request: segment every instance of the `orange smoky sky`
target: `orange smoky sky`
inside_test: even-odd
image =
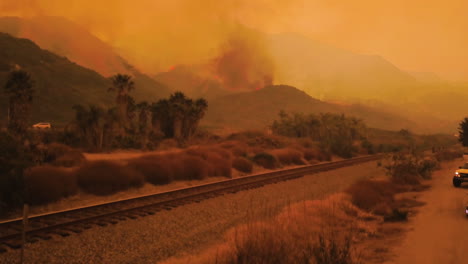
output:
[[[400,0],[386,1],[364,0],[188,0],[99,0],[0,0],[0,15],[10,15],[28,17],[41,15],[64,16],[87,28],[103,40],[110,43],[136,65],[148,72],[163,70],[180,63],[194,63],[212,58],[237,23],[268,33],[291,32],[299,33],[332,45],[358,53],[380,55],[404,70],[434,72],[448,79],[468,79],[468,26],[468,0]]]

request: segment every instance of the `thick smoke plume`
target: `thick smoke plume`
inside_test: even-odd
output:
[[[224,87],[233,90],[256,90],[272,84],[274,68],[272,60],[266,44],[260,35],[253,32],[247,32],[243,31],[238,31],[231,35],[225,43],[221,47],[220,54],[213,62],[213,66],[215,74]]]

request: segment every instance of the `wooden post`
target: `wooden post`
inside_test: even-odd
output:
[[[23,218],[22,222],[23,226],[22,231],[22,241],[20,257],[20,263],[23,264],[24,262],[24,254],[26,243],[26,235],[28,223],[29,204],[24,204],[23,209]]]

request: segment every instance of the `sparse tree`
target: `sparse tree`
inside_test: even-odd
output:
[[[105,115],[104,119],[103,136],[103,140],[102,144],[104,148],[110,146],[113,142],[115,138],[116,134],[116,129],[118,129],[119,121],[118,109],[115,107],[113,107],[108,109]]]
[[[4,88],[6,93],[9,97],[8,120],[8,130],[14,134],[23,137],[27,130],[29,119],[30,119],[34,92],[33,85],[33,81],[29,73],[23,70],[15,70],[10,73]]]
[[[308,137],[320,143],[321,147],[343,157],[350,157],[354,151],[353,144],[355,140],[362,139],[366,129],[364,123],[360,120],[352,117],[348,117],[338,114],[326,113],[305,115],[300,113],[288,114],[283,111],[279,115],[279,120],[275,120],[271,127],[273,133],[291,137]]]
[[[460,122],[459,127],[459,141],[464,147],[468,147],[468,117],[466,117]]]
[[[149,126],[150,106],[147,101],[142,101],[144,102],[141,102],[136,105],[136,109],[138,110],[138,129],[140,134],[146,134],[148,131]]]
[[[189,107],[192,103],[192,100],[187,98],[182,92],[176,92],[170,96],[169,100],[170,104],[170,109],[172,118],[173,136],[176,139],[182,139],[182,133],[183,125],[185,117],[188,113]]]
[[[140,141],[142,146],[146,146],[148,142],[148,138],[150,130],[150,116],[151,112],[150,110],[150,106],[147,101],[143,101],[136,105],[136,109],[138,110],[138,133],[141,139]]]
[[[102,149],[104,137],[105,115],[105,111],[101,108],[94,105],[90,105],[88,109],[80,105],[77,105],[73,107],[76,112],[75,115],[75,124],[83,141],[87,144],[88,147],[93,148]]]
[[[154,103],[151,105],[151,109],[152,115],[151,120],[152,128],[154,133],[163,133],[166,137],[170,137],[171,134],[172,136],[172,129],[170,125],[170,112],[169,101],[166,99],[162,99],[157,102],[158,103]]]
[[[189,106],[188,112],[186,116],[183,128],[183,137],[185,138],[189,138],[194,135],[198,127],[200,120],[203,118],[208,107],[208,104],[206,100],[202,98],[200,98],[190,105]]]

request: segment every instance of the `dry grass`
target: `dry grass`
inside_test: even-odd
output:
[[[97,161],[93,162],[90,162],[76,170],[76,176],[79,187],[86,192],[98,195],[108,195],[116,192],[143,185],[144,181],[144,176],[140,173],[126,166],[110,161]]]
[[[319,155],[320,155],[318,150],[314,149],[304,149],[303,152],[304,159],[308,160],[306,161],[318,160]]]
[[[220,176],[231,177],[231,166],[232,168],[231,159],[232,157],[230,152],[229,152],[224,149],[217,147],[199,147],[195,148],[191,148],[186,151],[188,155],[202,158],[204,162],[202,162],[206,168],[206,177],[216,176]]]
[[[185,254],[197,254],[206,248],[223,240],[227,230],[250,221],[257,221],[277,215],[282,208],[305,199],[320,199],[330,194],[343,189],[355,180],[364,177],[383,175],[382,169],[376,167],[374,162],[327,172],[318,173],[312,177],[305,177],[279,184],[265,185],[260,192],[258,188],[205,200],[200,203],[187,204],[168,211],[164,210],[154,215],[100,229],[98,237],[95,232],[84,232],[78,236],[72,236],[65,238],[58,243],[36,243],[28,245],[28,259],[33,263],[68,263],[72,258],[75,262],[86,263],[145,263],[149,261],[159,263],[170,257]],[[44,212],[122,199],[190,186],[194,182],[184,181],[177,181],[169,185],[155,186],[148,184],[141,188],[135,188],[109,196],[96,196],[84,193],[57,202],[50,205],[30,208],[35,213]],[[12,251],[3,254],[0,263],[13,263],[17,258],[17,252]],[[107,254],[103,255],[102,246],[105,245]],[[208,178],[203,181],[207,183],[216,178]],[[215,256],[216,252],[212,250],[211,255]],[[183,263],[201,263],[195,261]]]
[[[345,191],[351,195],[351,200],[353,204],[362,209],[369,212],[373,212],[379,214],[386,213],[379,211],[384,207],[388,207],[390,210],[390,206],[394,203],[394,196],[399,190],[398,186],[392,182],[381,180],[361,180],[351,185],[351,186]]]
[[[299,151],[292,148],[284,148],[282,149],[277,149],[270,151],[271,154],[275,156],[280,163],[284,165],[303,165],[305,164],[302,158],[302,153]]]
[[[51,143],[45,147],[44,152],[44,159],[46,162],[56,166],[68,167],[72,167],[80,165],[84,163],[86,159],[82,152],[65,145],[58,143]]]
[[[26,188],[27,201],[34,205],[43,204],[59,200],[59,199],[70,196],[78,192],[78,188],[76,178],[74,174],[70,170],[49,166],[42,166],[40,167],[33,167],[25,173],[25,190]]]
[[[176,161],[173,162],[179,164],[174,164],[174,166],[180,166],[181,169],[176,171],[178,172],[174,175],[176,180],[201,180],[207,177],[209,174],[210,165],[204,160],[200,157],[188,155],[183,155]]]
[[[219,146],[231,152],[233,156],[238,157],[246,157],[248,154],[248,147],[246,143],[239,141],[226,141],[228,142],[221,143]]]
[[[252,162],[245,158],[241,157],[238,157],[233,160],[232,165],[233,168],[244,173],[251,173],[253,170],[253,166]]]
[[[253,162],[258,165],[266,169],[276,169],[279,165],[278,161],[277,161],[276,157],[270,154],[265,152],[263,152],[256,154],[253,158]]]
[[[134,170],[144,175],[146,181],[152,184],[157,185],[162,185],[170,183],[174,178],[171,164],[170,160],[162,156],[158,155],[150,155],[130,160],[129,159],[128,166]]]
[[[210,171],[209,176],[219,176],[228,177],[228,178],[232,177],[232,172],[231,167],[232,169],[232,163],[231,159],[225,159],[220,157],[214,156],[209,160]]]
[[[461,149],[443,149],[445,150],[441,150],[435,153],[435,157],[439,162],[444,161],[449,161],[464,157],[463,156],[463,150]]]
[[[158,146],[158,149],[161,150],[167,150],[174,149],[179,147],[179,143],[174,139],[163,139]]]
[[[347,191],[351,196],[351,200],[353,204],[365,211],[373,213],[384,217],[385,221],[407,221],[408,212],[400,208],[402,204],[401,202],[395,200],[395,195],[409,190],[407,186],[395,184],[393,181],[383,180],[362,180],[355,183],[348,188]]]
[[[209,249],[199,255],[176,259],[168,259],[164,264],[191,263],[209,263],[232,264],[263,263],[278,263],[291,264],[300,263],[343,264],[358,263],[358,255],[354,245],[355,241],[363,240],[369,235],[375,233],[377,229],[377,221],[370,222],[359,219],[378,219],[362,211],[350,203],[345,195],[339,194],[324,200],[305,201],[287,207],[277,216],[270,220],[258,222],[252,222],[235,228],[227,233],[224,243]]]
[[[391,176],[393,182],[400,184],[419,185],[422,179],[430,179],[433,171],[438,168],[439,164],[438,164],[437,160],[431,157],[421,157],[410,154],[401,153],[397,153],[392,155],[386,159],[384,167],[386,170],[388,175]]]
[[[227,140],[239,141],[244,143],[251,147],[256,146],[254,147],[259,147],[267,149],[272,149],[279,148],[283,147],[287,145],[289,140],[285,137],[265,133],[264,131],[242,131],[244,132],[234,133],[227,137]]]

